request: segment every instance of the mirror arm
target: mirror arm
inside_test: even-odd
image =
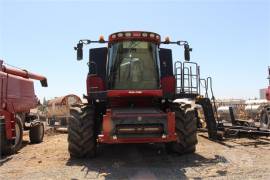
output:
[[[83,48],[83,45],[87,45],[93,43],[108,43],[108,41],[92,41],[88,39],[83,39],[79,40],[79,41],[76,48],[75,46],[74,49],[75,50],[77,50],[79,48]]]
[[[181,46],[185,46],[183,45],[188,44],[188,42],[186,41],[177,41],[173,42],[161,41],[160,44],[175,44]]]
[[[108,41],[102,40],[93,41],[88,39],[82,39],[78,41],[80,42],[78,43],[82,43],[86,45],[93,43],[108,43]]]
[[[173,42],[167,41],[163,41],[159,43],[162,44],[175,44],[180,46],[184,46],[184,53],[185,59],[186,61],[190,61],[190,53],[192,50],[192,48],[190,48],[188,42],[186,41],[177,41]]]
[[[101,39],[98,41],[92,41],[88,39],[83,39],[79,40],[79,41],[76,47],[74,47],[74,50],[77,51],[77,60],[82,60],[83,58],[83,45],[87,45],[93,43],[108,43],[108,41],[103,40],[105,39]]]

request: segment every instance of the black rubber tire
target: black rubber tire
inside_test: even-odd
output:
[[[65,118],[61,119],[60,120],[60,125],[63,126],[67,126],[67,119]]]
[[[42,122],[37,122],[34,124],[35,125],[31,127],[29,132],[29,136],[30,142],[34,144],[39,143],[41,143],[43,141],[44,135],[44,126]]]
[[[197,136],[197,119],[195,114],[195,110],[188,108],[184,110],[180,109],[181,108],[177,106],[171,109],[175,112],[175,124],[176,128],[177,140],[176,142],[168,143],[166,144],[166,148],[168,152],[172,152],[180,154],[194,153],[196,150],[196,144],[198,143]]]
[[[72,107],[70,110],[70,115],[71,115],[68,126],[68,149],[71,157],[77,158],[90,157],[95,157],[96,155],[96,149],[97,145],[95,129],[95,115],[94,108],[91,106],[84,106],[80,107]]]
[[[48,125],[50,126],[54,126],[55,124],[55,120],[52,118],[48,118]]]
[[[1,139],[0,154],[4,155],[8,155],[16,153],[21,147],[22,146],[23,134],[23,126],[21,118],[18,116],[16,116],[15,119],[15,127],[17,124],[18,128],[18,131],[19,133],[15,135],[18,136],[18,140],[17,142],[13,141],[14,142],[6,140],[5,127],[3,124],[1,127]]]
[[[2,156],[1,155],[5,153],[3,153],[5,146],[6,148],[6,141],[5,134],[5,130],[4,117],[0,117],[0,159],[2,159]]]
[[[260,120],[260,127],[264,129],[270,129],[270,106],[268,106],[264,108],[261,113]]]

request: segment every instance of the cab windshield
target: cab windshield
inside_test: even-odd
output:
[[[159,89],[159,78],[157,48],[158,48],[156,44],[150,42],[140,41],[124,41],[112,44],[110,49],[109,60],[108,69],[109,67],[109,79],[110,89]]]

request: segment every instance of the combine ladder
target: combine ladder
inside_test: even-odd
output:
[[[213,101],[215,102],[215,99],[213,94],[212,85],[212,79],[209,77],[205,79],[201,79],[200,76],[200,67],[194,62],[183,62],[177,61],[174,65],[174,70],[176,82],[176,94],[180,94],[184,95],[181,97],[187,97],[191,95],[190,97],[195,97],[200,95],[201,93],[201,87],[203,81],[204,85],[205,86],[202,86],[205,90],[205,97],[194,98],[196,99],[195,103],[201,105],[203,109],[204,114],[207,126],[209,138],[214,140],[218,138],[216,118],[215,119],[216,107],[214,102],[214,110],[210,99],[208,97],[208,90],[210,85],[210,87],[211,92]],[[195,67],[195,72],[194,70]]]

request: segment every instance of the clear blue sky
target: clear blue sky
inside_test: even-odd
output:
[[[158,32],[163,38],[168,35],[173,40],[188,40],[193,48],[192,59],[201,65],[202,76],[212,76],[214,81],[214,90],[217,98],[251,98],[259,96],[258,90],[267,86],[267,67],[270,63],[270,2],[266,0],[219,0],[163,1],[138,0],[134,1],[121,1],[61,0],[57,1],[51,0],[0,0],[0,58],[10,64],[48,76],[49,88],[41,88],[40,83],[35,83],[36,93],[40,98],[48,98],[73,93],[80,95],[86,92],[85,83],[87,71],[87,58],[77,63],[73,47],[79,39],[86,38],[97,40],[100,34],[106,37],[111,33],[123,30],[144,30]],[[183,49],[173,47],[175,60],[183,59]]]

